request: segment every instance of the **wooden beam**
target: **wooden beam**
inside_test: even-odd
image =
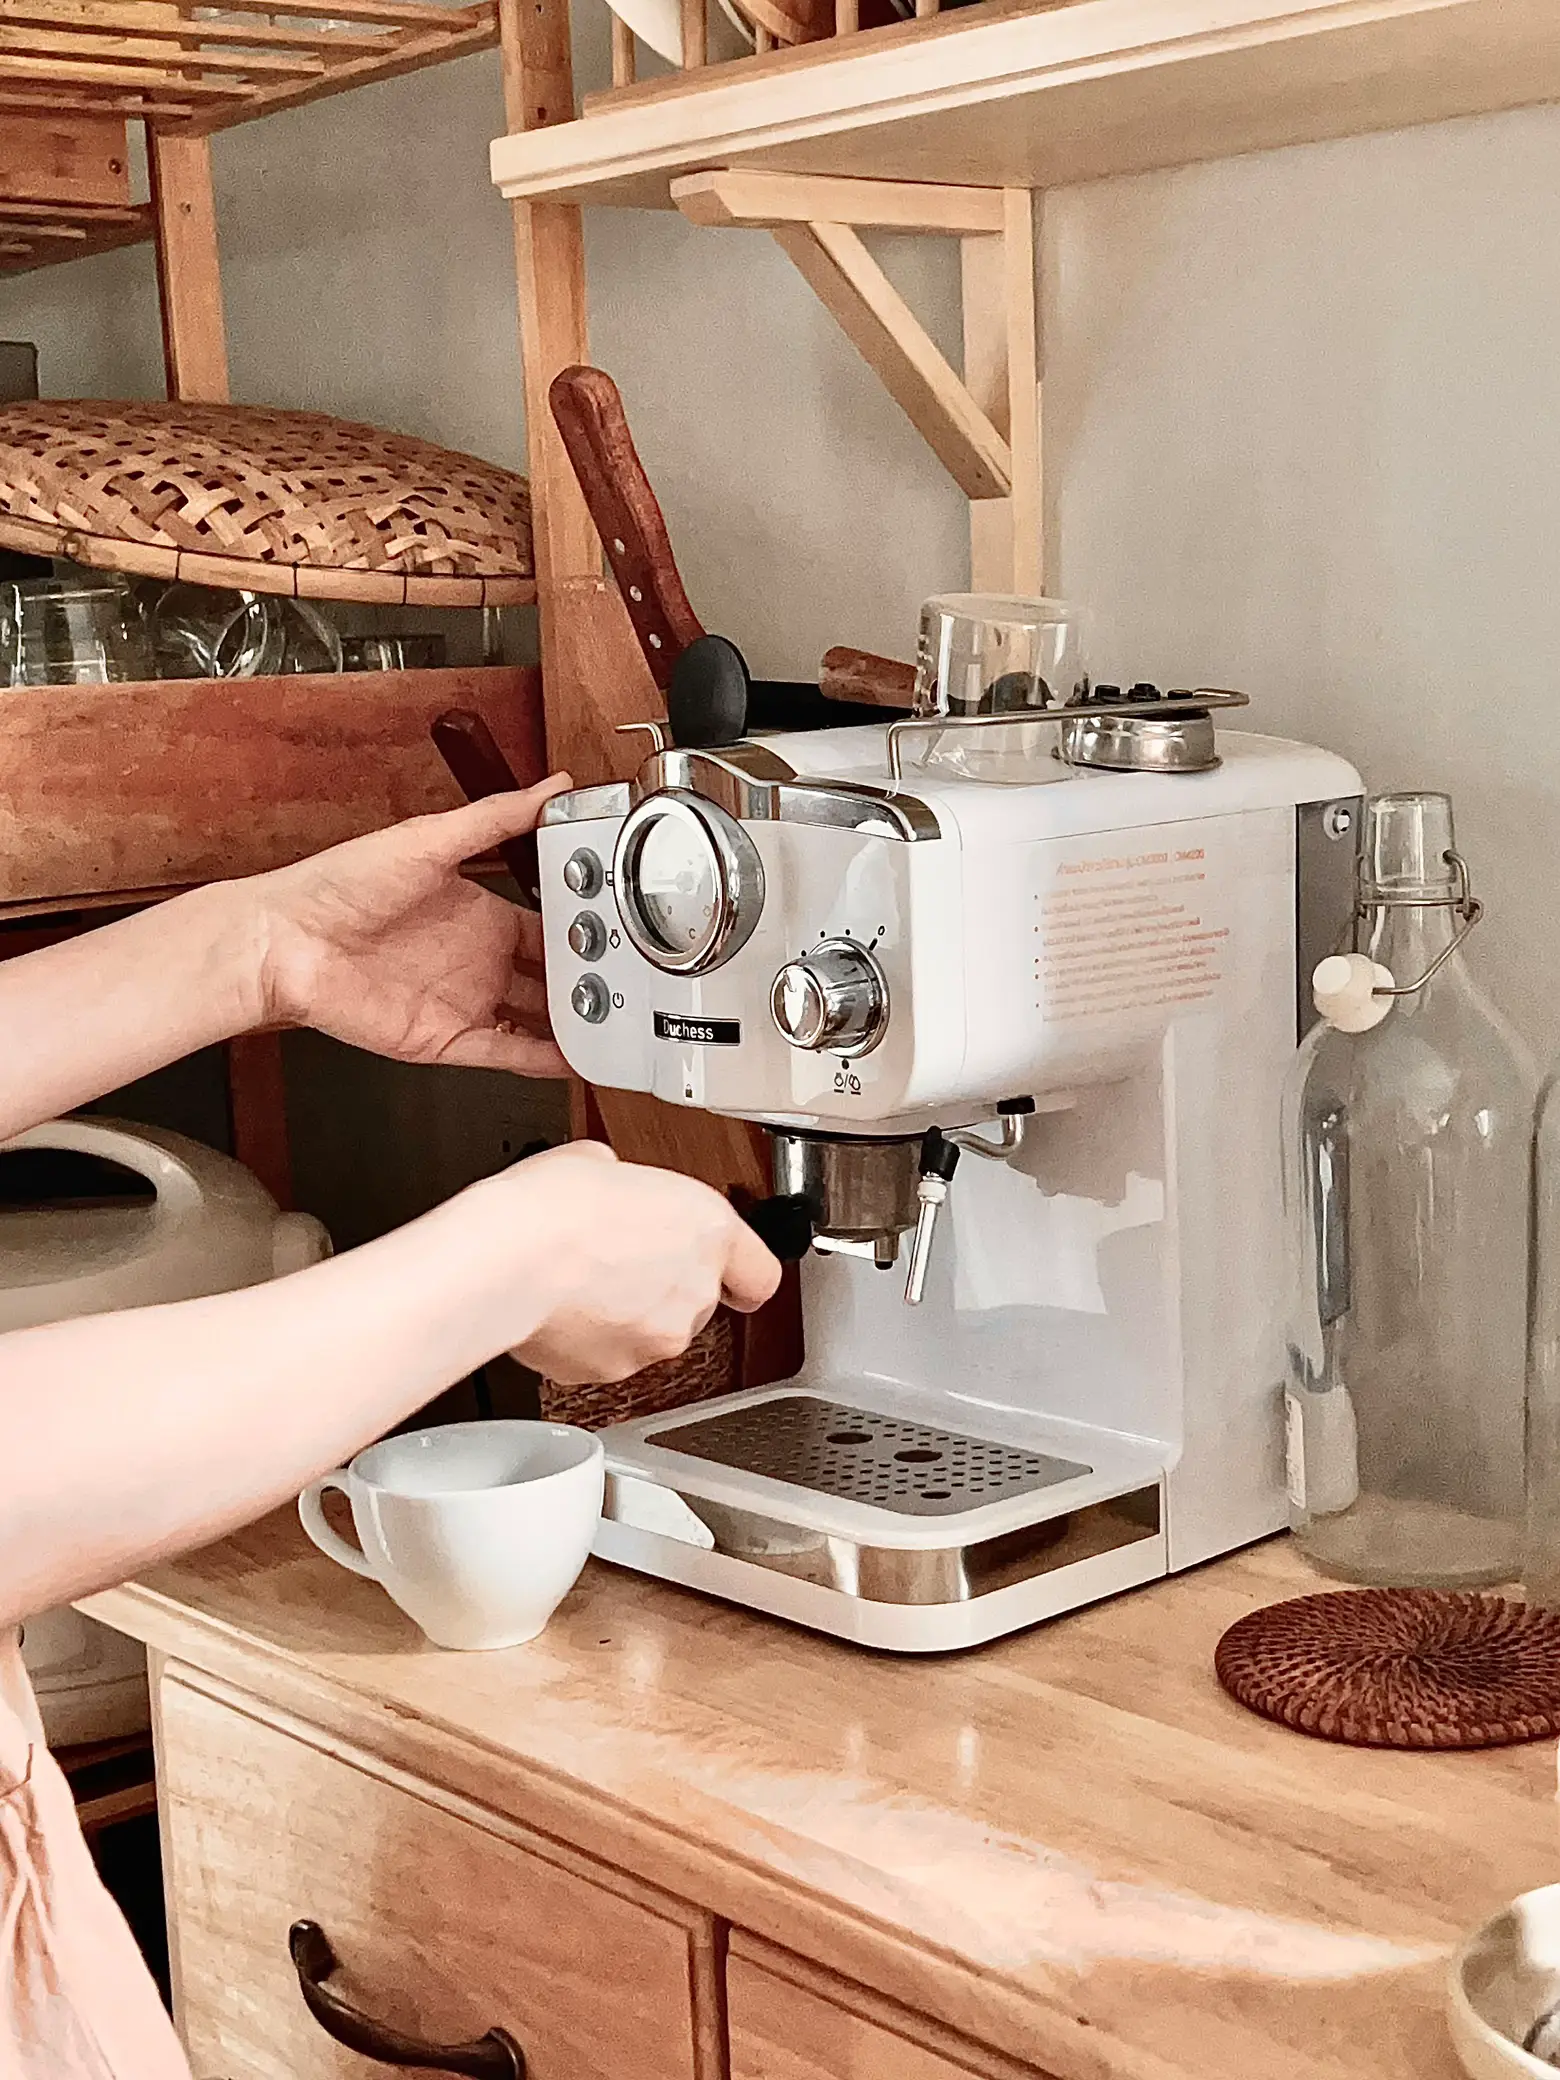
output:
[[[696,224],[715,227],[773,226],[793,222],[818,222],[952,234],[999,234],[1003,228],[1003,192],[998,189],[778,173],[738,168],[701,172],[672,181],[670,196],[683,217]]]
[[[432,0],[339,0],[299,0],[299,4],[280,8],[274,0],[221,0],[223,12],[272,16],[283,11],[290,19],[343,20],[411,29],[420,28],[449,29],[492,27],[489,11],[482,6],[445,7]]]
[[[168,397],[199,402],[225,402],[230,394],[209,138],[152,130],[148,134],[148,154],[156,232]]]
[[[611,74],[613,86],[618,88],[634,85],[637,73],[637,60],[634,34],[626,22],[614,12],[611,16]]]
[[[0,196],[15,202],[121,207],[130,205],[129,156],[125,122],[111,114],[94,114],[65,121],[53,105],[46,110],[30,101],[0,128]]]
[[[1003,235],[965,239],[961,250],[965,385],[1009,444],[1011,492],[1007,499],[971,503],[971,585],[974,590],[1037,594],[1043,588],[1033,206],[1028,190],[1012,190],[1003,195]]]
[[[322,50],[368,51],[388,48],[386,25],[356,31],[333,28],[285,28],[258,20],[242,22],[183,19],[165,21],[136,19],[133,24],[103,0],[81,0],[67,12],[53,0],[5,0],[3,23],[6,30],[18,27],[91,31],[121,39],[131,34],[137,44],[171,42],[191,49],[203,44],[231,44],[246,48],[276,48],[318,52]]]
[[[549,385],[562,368],[588,360],[583,235],[580,211],[571,205],[518,203],[513,208],[528,455],[532,494],[533,534],[549,724],[560,697],[552,691],[549,655],[556,631],[549,593],[562,578],[600,573],[600,547],[548,404]],[[568,12],[565,0],[500,0],[499,19],[506,116],[511,130],[540,128],[572,120],[575,111]]]
[[[45,108],[50,115],[132,116],[139,120],[151,118],[184,119],[193,113],[192,105],[160,92],[154,96],[137,93],[102,94],[87,90],[77,93],[48,92],[41,95],[24,87],[0,91],[0,108],[9,113],[26,114]]]
[[[707,63],[708,42],[707,0],[680,0],[681,64],[686,71],[701,68]]]
[[[385,81],[493,48],[498,37],[494,16],[482,13],[474,22],[465,10],[453,10],[440,18],[438,27],[409,32],[373,55],[361,55],[332,63],[314,77],[301,83],[252,88],[196,115],[187,128],[209,133],[315,102],[363,85]]]
[[[1009,495],[1011,460],[1007,444],[875,262],[854,230],[844,225],[818,222],[774,228],[773,235],[969,499],[1004,499]]]
[[[285,1080],[280,1035],[274,1031],[247,1034],[229,1042],[226,1048],[231,1142],[234,1158],[254,1173],[281,1208],[292,1208],[292,1168],[288,1133]]]
[[[588,360],[584,258],[580,213],[572,205],[515,203],[515,235],[548,757],[579,783],[632,772],[643,759],[643,742],[618,737],[614,725],[665,714],[616,589],[602,574],[600,545],[549,408],[548,387],[562,368]],[[621,1158],[672,1166],[724,1192],[734,1186],[758,1196],[771,1189],[764,1135],[743,1121],[666,1105],[640,1093],[602,1090],[574,1107],[576,1123],[598,1121]],[[572,120],[574,107],[568,0],[499,0],[507,120],[511,130],[531,130]],[[800,1348],[800,1324],[793,1281],[742,1345],[742,1383],[763,1384],[778,1376],[765,1361],[794,1370]]]
[[[1007,333],[1008,435],[1010,453],[1011,585],[1018,594],[1042,594],[1046,583],[1041,435],[1041,398],[1035,260],[1036,219],[1034,194],[1026,188],[1004,190],[1003,275],[1005,329]]]
[[[240,79],[272,75],[316,77],[325,67],[317,50],[282,53],[230,48],[219,42],[212,46],[193,23],[184,44],[130,43],[124,36],[12,24],[9,14],[0,16],[0,54],[21,54],[59,62],[63,68],[83,59],[100,60],[124,66],[160,68],[163,72],[229,75]]]
[[[99,86],[126,91],[146,90],[170,90],[192,101],[227,103],[245,93],[241,84],[232,80],[219,84],[182,75],[165,64],[155,69],[137,69],[148,61],[130,56],[112,62],[38,57],[10,53],[0,46],[0,78],[38,85],[45,88]]]

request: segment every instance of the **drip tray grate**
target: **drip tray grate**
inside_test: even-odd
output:
[[[911,1516],[952,1516],[1091,1473],[1088,1466],[990,1440],[804,1394],[786,1394],[652,1434],[647,1440],[659,1448],[828,1495]]]

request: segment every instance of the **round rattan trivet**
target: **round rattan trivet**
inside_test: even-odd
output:
[[[0,406],[0,546],[128,574],[311,598],[439,606],[501,606],[534,601],[530,497],[525,477],[470,456],[319,413],[222,404],[45,400]]]
[[[1215,1667],[1220,1683],[1241,1705],[1300,1732],[1340,1743],[1408,1749],[1464,1749],[1512,1744],[1560,1734],[1560,1613],[1493,1596],[1423,1589],[1362,1589],[1309,1595],[1252,1612],[1232,1626],[1217,1644]]]

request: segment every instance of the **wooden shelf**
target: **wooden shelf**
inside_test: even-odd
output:
[[[49,204],[0,200],[0,276],[14,275],[148,240],[155,234],[150,205],[103,207],[77,203]]]
[[[1063,0],[1016,10],[1005,0],[988,0],[959,12],[688,72],[594,98],[583,118],[498,139],[492,147],[492,177],[507,197],[666,208],[673,179],[701,169],[733,167],[989,187],[1037,188],[1560,99],[1560,7],[1552,0]]]
[[[0,920],[29,920],[102,906],[138,905],[191,885],[278,866],[405,817],[458,806],[461,797],[428,736],[433,718],[450,707],[473,709],[485,719],[523,785],[545,773],[538,673],[501,666],[395,672],[10,689],[0,701],[0,767],[8,778],[0,809]]]
[[[0,107],[9,113],[98,114],[144,119],[161,129],[203,134],[497,45],[497,0],[450,8],[412,0],[232,0],[222,0],[223,20],[195,19],[180,6],[155,0],[5,0],[0,10]]]

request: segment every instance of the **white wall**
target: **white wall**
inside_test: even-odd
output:
[[[1560,753],[1552,742],[1560,655],[1560,376],[1551,339],[1560,313],[1560,112],[1537,111],[1077,188],[1048,198],[1044,236],[1048,480],[1060,586],[1094,609],[1096,674],[1245,685],[1263,725],[1315,736],[1356,758],[1374,785],[1447,785],[1490,917],[1475,942],[1494,987],[1543,1053],[1560,1044]],[[807,672],[830,641],[909,650],[919,598],[964,577],[964,509],[906,426],[762,234],[696,231],[662,215],[597,212],[589,222],[595,356],[618,376],[699,608],[769,672]],[[216,145],[235,395],[363,415],[507,460],[522,452],[507,212],[486,183],[486,140],[501,126],[495,59],[485,57],[229,134]],[[157,391],[157,334],[147,255],[132,252],[34,276],[0,290],[0,333],[38,339],[46,391]],[[931,240],[884,242],[884,261],[946,340],[957,324],[952,252]]]

